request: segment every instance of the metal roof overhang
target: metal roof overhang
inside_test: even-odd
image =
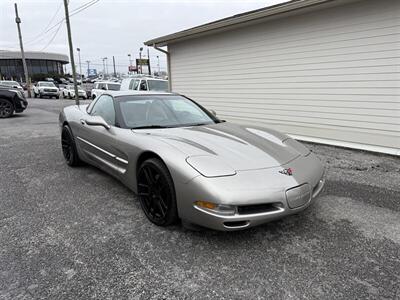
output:
[[[359,0],[293,0],[287,2],[239,14],[202,25],[153,39],[143,42],[147,46],[151,46],[162,47],[175,42],[200,36],[233,29],[267,21],[271,19],[285,17],[289,15],[301,13],[308,11],[317,10],[352,2],[361,1]]]

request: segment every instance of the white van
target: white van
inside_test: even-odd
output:
[[[168,81],[166,80],[154,78],[146,77],[137,77],[135,78],[126,78],[122,80],[121,87],[121,91],[131,90],[144,91],[157,91],[168,92]]]
[[[110,90],[113,91],[119,91],[121,86],[121,84],[116,82],[102,81],[98,81],[100,82],[95,82],[94,87],[91,92],[91,96],[93,100],[94,99],[105,92]]]

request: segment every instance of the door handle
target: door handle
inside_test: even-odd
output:
[[[84,121],[86,120],[80,119],[80,123],[83,125],[85,125],[86,122]]]

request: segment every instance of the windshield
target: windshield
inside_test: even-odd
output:
[[[128,128],[154,128],[173,127],[194,126],[218,123],[220,121],[211,114],[194,102],[184,97],[176,95],[151,95],[147,96],[127,96],[117,97],[117,107],[122,117],[123,127]]]
[[[45,87],[55,87],[55,85],[53,83],[49,82],[41,82],[37,85]]]
[[[108,90],[119,91],[120,89],[120,84],[110,84],[109,82],[108,86]]]
[[[152,91],[168,91],[168,83],[167,81],[157,80],[147,80],[149,90]]]

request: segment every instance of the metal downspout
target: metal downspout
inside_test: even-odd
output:
[[[155,49],[165,54],[166,54],[167,58],[167,63],[168,81],[168,87],[170,93],[172,90],[171,72],[170,54],[169,52],[163,49],[159,48],[158,48],[156,44],[153,44],[154,49]]]

